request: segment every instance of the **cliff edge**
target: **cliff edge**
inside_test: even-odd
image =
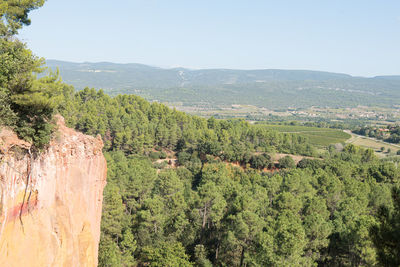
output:
[[[17,138],[12,131],[5,129],[0,129],[0,266],[97,266],[97,260],[103,193],[103,189],[106,183],[106,162],[102,152],[103,144],[100,137],[96,138],[88,136],[66,127],[62,116],[57,116],[58,131],[47,149],[38,155],[33,155],[30,151],[30,144]]]

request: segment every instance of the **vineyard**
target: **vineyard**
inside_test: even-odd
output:
[[[262,127],[266,127],[269,129],[277,131],[283,133],[295,133],[308,138],[311,143],[317,146],[321,146],[325,147],[331,144],[342,143],[351,137],[351,135],[342,131],[338,129],[324,128],[313,127],[294,125],[262,125]]]

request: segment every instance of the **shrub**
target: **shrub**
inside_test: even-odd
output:
[[[160,152],[152,151],[149,153],[149,157],[153,160],[156,160],[160,158]]]
[[[294,168],[296,165],[293,159],[289,156],[286,156],[281,158],[277,161],[279,162],[279,167],[282,168]]]
[[[159,158],[162,159],[166,159],[167,158],[167,154],[163,151],[159,152]]]
[[[297,167],[302,168],[310,168],[314,170],[322,167],[322,162],[321,160],[313,159],[303,158],[298,162]]]
[[[177,156],[178,161],[179,165],[184,165],[188,160],[189,162],[189,160],[191,156],[189,153],[185,152],[179,152]]]
[[[262,169],[266,167],[268,167],[271,162],[271,160],[270,156],[266,154],[261,154],[263,155],[253,155],[250,160],[250,166],[255,169]]]

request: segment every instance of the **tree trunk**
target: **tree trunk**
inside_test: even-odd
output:
[[[206,205],[204,206],[203,217],[202,228],[204,229],[206,224],[206,220],[207,206]]]
[[[242,249],[240,263],[240,267],[243,267],[244,259],[244,257],[245,249],[243,245]]]

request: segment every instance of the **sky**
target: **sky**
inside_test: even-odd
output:
[[[36,55],[46,58],[77,62],[92,62],[139,63],[162,67],[254,69],[305,69],[345,73],[357,76],[400,75],[400,0],[394,0],[264,0],[74,0],[48,0],[43,7],[30,13],[32,24],[21,31],[19,36]]]

